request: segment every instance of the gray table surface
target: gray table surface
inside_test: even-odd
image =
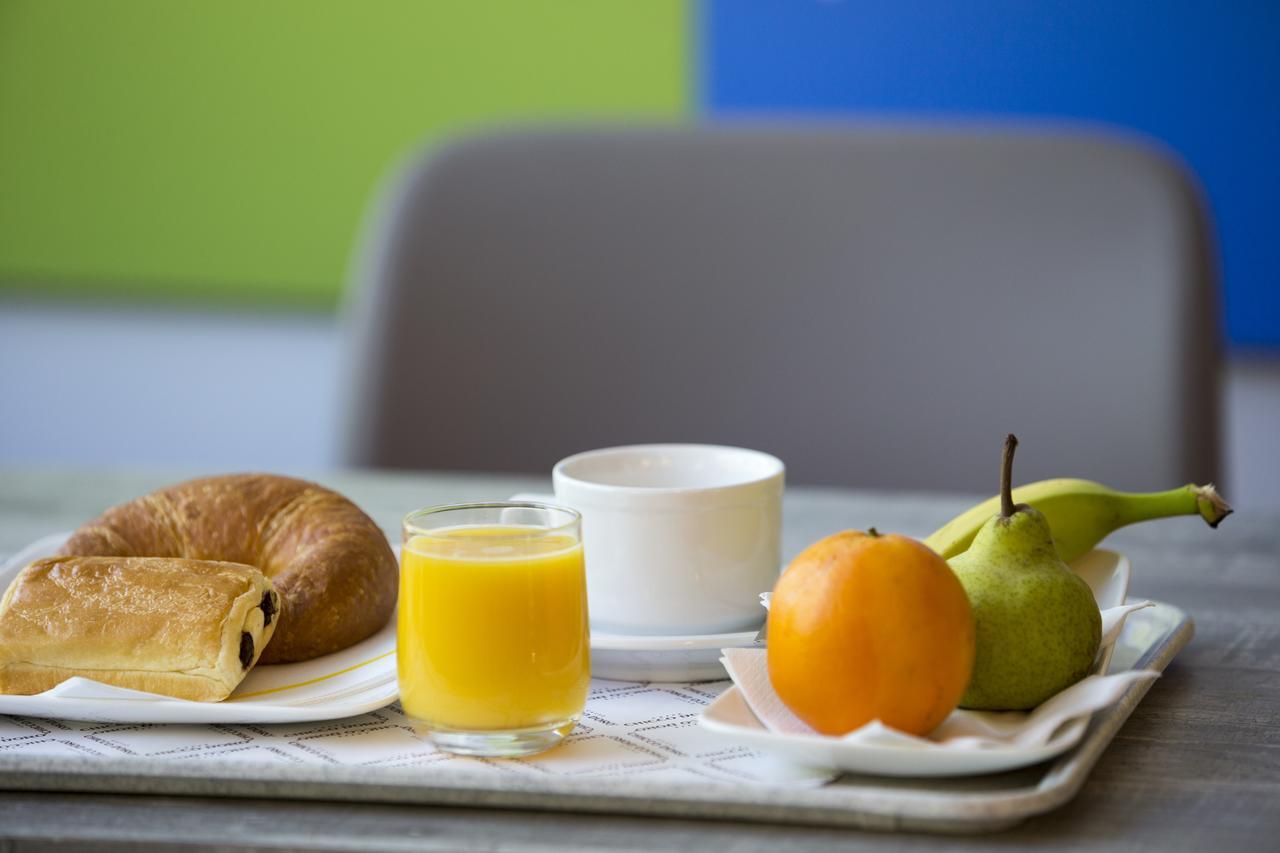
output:
[[[10,792],[0,793],[0,850],[75,850],[106,842],[153,849],[174,846],[352,849],[735,849],[810,850],[839,845],[842,849],[915,850],[941,845],[977,849],[1030,845],[1051,849],[1142,850],[1276,850],[1280,842],[1280,513],[1241,509],[1215,532],[1193,519],[1161,520],[1118,532],[1106,544],[1129,555],[1135,570],[1130,595],[1165,600],[1189,611],[1197,623],[1197,636],[1150,691],[1099,762],[1081,793],[1066,806],[1001,834],[965,839],[724,822],[367,804]],[[190,471],[105,471],[0,468],[0,557],[47,533],[73,528],[109,505],[192,475]],[[785,503],[784,556],[791,557],[810,541],[840,529],[871,526],[922,537],[972,501],[969,497],[790,488]],[[516,491],[547,490],[545,478],[444,474],[382,474],[343,472],[314,477],[351,496],[393,535],[404,512],[437,503],[503,498]]]

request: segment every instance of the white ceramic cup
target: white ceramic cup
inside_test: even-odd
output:
[[[680,635],[750,630],[759,626],[764,615],[758,595],[772,588],[781,568],[781,509],[785,472],[783,462],[769,454],[741,448],[690,444],[657,444],[609,448],[577,454],[560,461],[552,471],[556,501],[582,513],[590,619],[593,629],[613,633]]]

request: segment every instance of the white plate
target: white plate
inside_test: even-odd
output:
[[[593,630],[591,634],[591,668],[593,677],[612,680],[658,682],[688,682],[722,680],[728,675],[720,661],[723,648],[764,646],[756,641],[758,630],[719,634],[679,636],[628,635],[604,633]]]
[[[698,719],[701,726],[725,739],[805,765],[834,768],[848,772],[904,777],[937,777],[993,773],[1036,764],[1068,750],[1082,738],[1089,720],[1080,718],[1062,727],[1047,744],[1037,747],[995,747],[965,750],[849,743],[837,737],[818,735],[788,735],[771,732],[760,723],[735,685],[704,710]],[[1088,583],[1101,610],[1124,604],[1130,576],[1129,560],[1117,553],[1098,549],[1074,562],[1070,568]],[[1094,672],[1105,672],[1110,660],[1110,649],[1096,664]]]
[[[44,693],[32,696],[0,695],[0,714],[31,716],[94,722],[164,723],[283,723],[343,718],[373,711],[394,702],[397,696],[395,644],[396,630],[394,615],[377,634],[344,650],[303,663],[255,666],[228,699],[221,702],[195,702],[109,687],[86,679],[71,679]],[[0,590],[5,589],[19,571],[32,560],[53,555],[71,534],[61,532],[36,541],[0,565]]]

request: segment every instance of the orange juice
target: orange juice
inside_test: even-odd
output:
[[[589,635],[582,546],[578,538],[525,526],[449,526],[407,539],[402,550],[397,656],[401,701],[406,714],[434,729],[462,731],[506,731],[558,725],[576,719],[584,707],[589,681]]]

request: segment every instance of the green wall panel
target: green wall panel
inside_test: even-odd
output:
[[[361,216],[381,174],[422,139],[474,125],[521,119],[591,118],[672,119],[688,110],[687,10],[680,0],[552,0],[496,2],[322,2],[302,0],[183,2],[176,0],[0,0],[0,285],[11,288],[110,294],[128,293],[332,304],[340,289]]]

